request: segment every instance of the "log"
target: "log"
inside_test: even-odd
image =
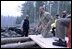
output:
[[[15,43],[9,44],[1,45],[1,48],[30,48],[37,43],[33,42],[35,41],[27,41],[29,42],[19,43]]]
[[[13,43],[22,42],[28,41],[32,40],[28,37],[17,37],[13,38],[1,38],[1,45],[4,44],[9,43]]]

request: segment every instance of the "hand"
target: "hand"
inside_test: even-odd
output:
[[[36,31],[39,31],[40,29],[40,27],[36,27]]]
[[[23,28],[21,28],[21,31],[23,31]]]
[[[36,27],[35,30],[38,31],[38,27]]]
[[[43,29],[47,29],[47,25],[46,24],[43,28]]]

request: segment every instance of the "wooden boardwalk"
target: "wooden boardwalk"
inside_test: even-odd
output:
[[[44,38],[41,36],[43,35],[29,35],[30,38],[34,41],[42,48],[67,48],[65,47],[55,46],[51,44],[54,42],[54,38],[56,37]],[[68,38],[66,36],[65,40],[68,42]]]

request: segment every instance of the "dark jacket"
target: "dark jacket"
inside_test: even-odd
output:
[[[25,30],[29,29],[29,20],[28,19],[24,19],[23,26],[24,31]]]

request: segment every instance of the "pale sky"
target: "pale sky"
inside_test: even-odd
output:
[[[20,5],[26,2],[24,1],[1,1],[1,15],[5,16],[9,16],[7,15],[12,16],[16,16],[14,17],[19,16],[21,15],[21,13],[20,8],[17,6],[22,6]]]

